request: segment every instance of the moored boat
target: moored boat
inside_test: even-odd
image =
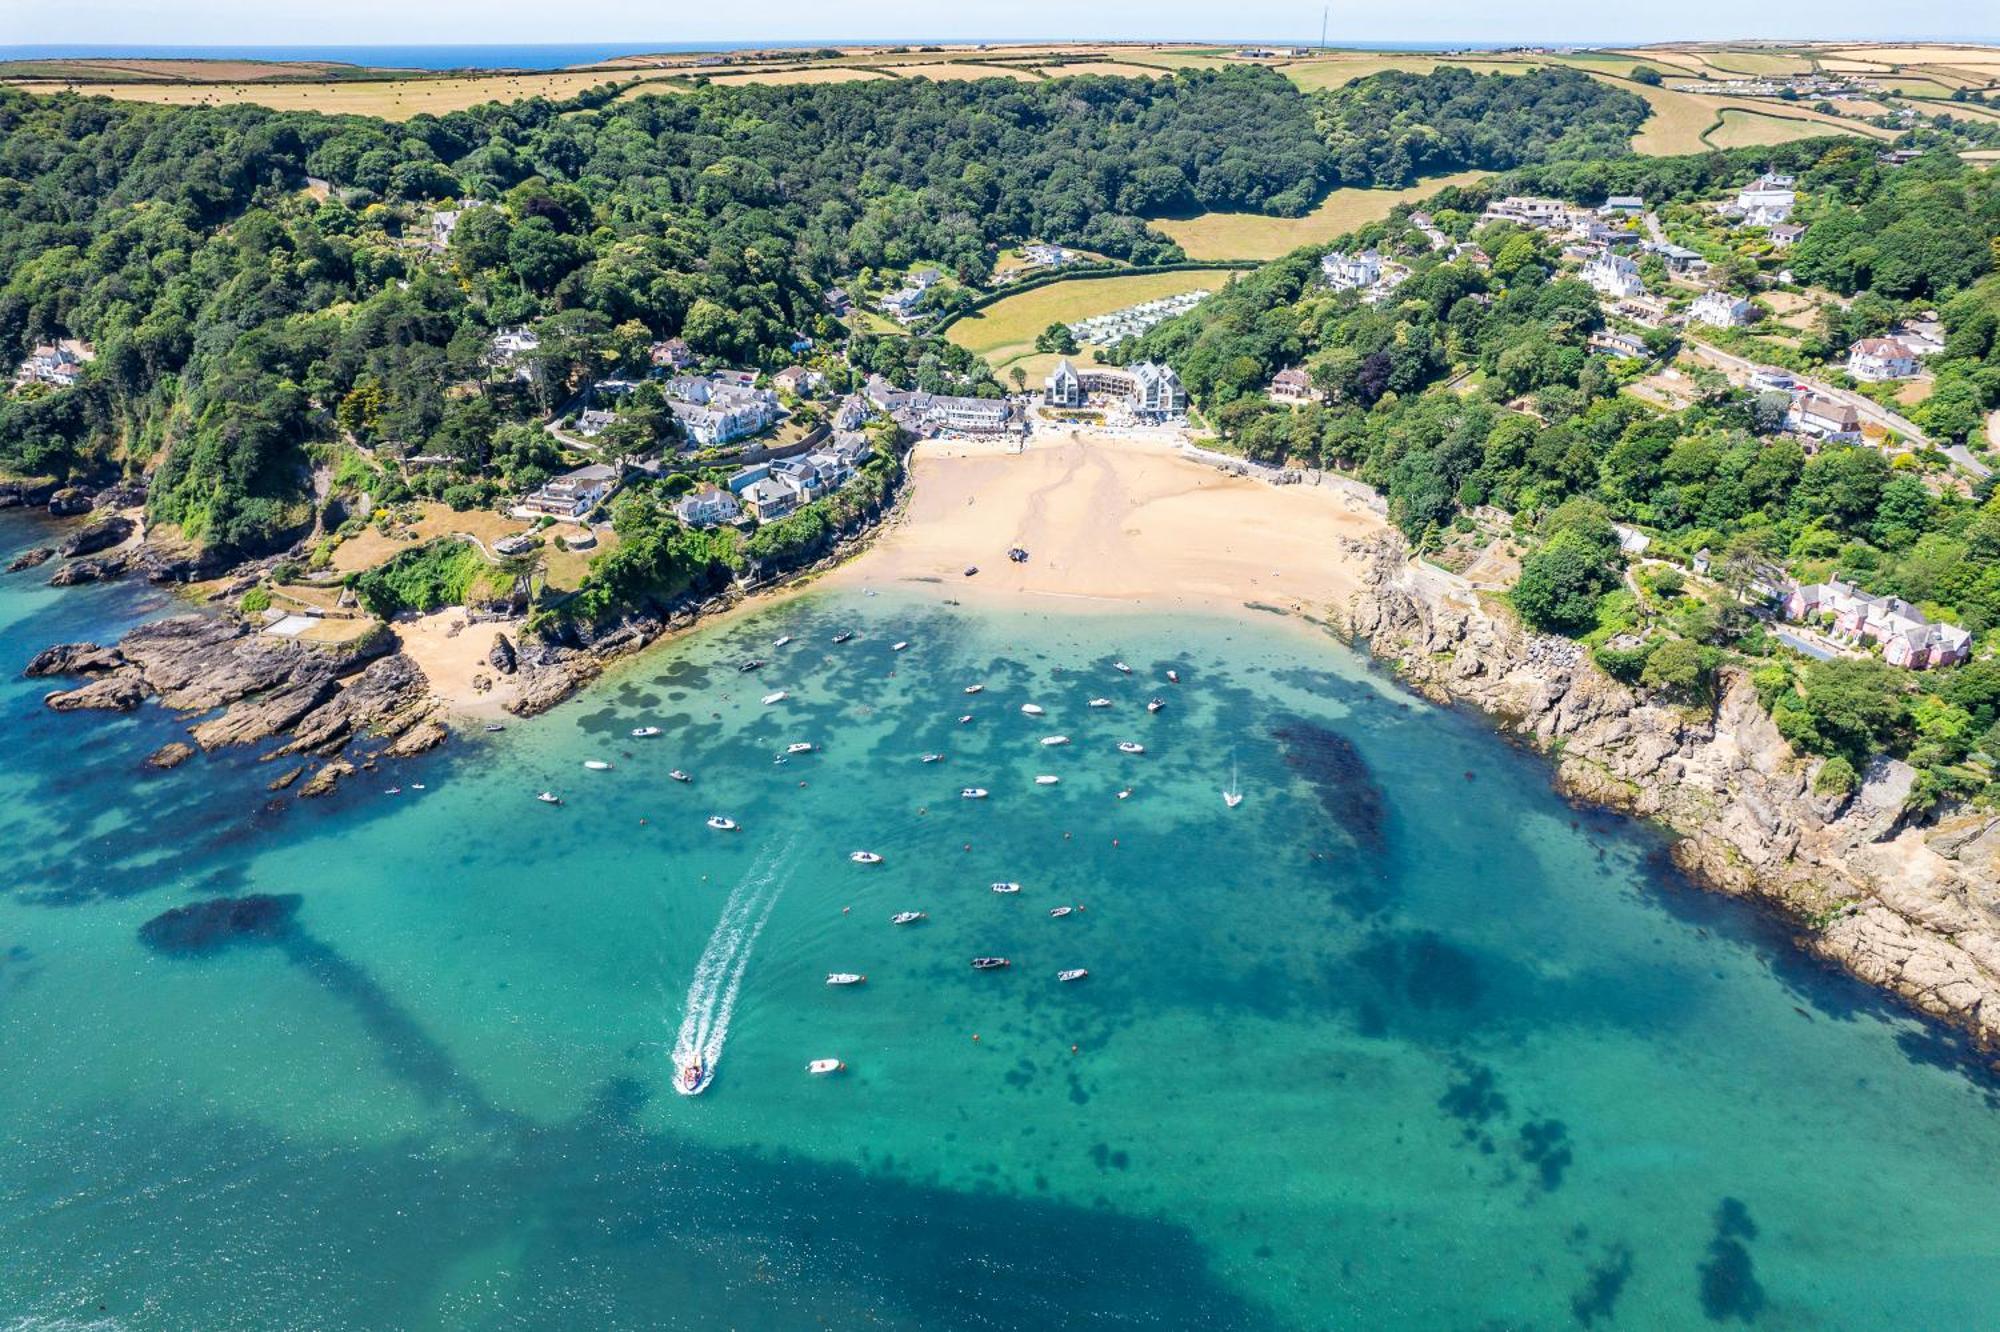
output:
[[[905,911],[894,914],[891,918],[891,923],[895,925],[906,925],[927,919],[927,913],[920,911]]]
[[[1025,703],[1020,706],[1020,711],[1025,715],[1038,717],[1044,715],[1045,709],[1039,705],[1032,703]]]
[[[1054,735],[1043,738],[1040,743],[1044,746],[1060,746],[1070,743],[1070,738],[1066,735]]]
[[[1059,776],[1051,774],[1042,774],[1036,776],[1035,781],[1036,785],[1042,785],[1049,786],[1059,784],[1060,780]]]
[[[545,791],[538,794],[536,799],[543,803],[553,805],[560,805],[562,802],[560,797],[549,791]]]
[[[1132,673],[1132,668],[1121,660],[1113,663],[1114,669],[1121,673],[1128,675]]]
[[[1127,754],[1134,755],[1145,753],[1145,747],[1140,743],[1129,741],[1120,741],[1117,746],[1120,752]]]
[[[999,894],[1018,894],[1021,890],[1021,886],[1018,882],[1004,881],[991,883],[992,891]]]
[[[654,726],[643,726],[633,729],[630,733],[633,738],[653,738],[662,734],[661,728]]]
[[[975,683],[964,688],[963,692],[968,695],[975,695],[984,691],[984,684]]]
[[[594,771],[610,771],[613,765],[607,761],[597,760],[585,760],[582,765],[587,769]]]
[[[813,742],[795,742],[788,745],[786,751],[786,755],[794,755],[812,752],[817,748]]]
[[[959,724],[969,724],[973,719],[972,714],[966,714],[961,716],[957,719]]]
[[[757,671],[767,663],[763,660],[754,658],[741,663],[738,668],[740,672],[746,673]]]
[[[1089,700],[1089,706],[1092,708],[1108,708],[1112,706],[1112,700],[1100,697]]]
[[[773,648],[781,648],[792,642],[792,636],[788,634],[781,636],[773,642]]]
[[[892,646],[892,651],[900,652],[906,649],[909,645],[908,641],[896,641]]]
[[[824,1058],[811,1060],[807,1066],[808,1073],[814,1075],[827,1075],[839,1072],[845,1071],[847,1067],[844,1062],[833,1058]]]
[[[712,829],[723,831],[730,831],[737,830],[738,826],[734,820],[721,815],[712,815],[706,821],[707,826]]]
[[[1089,974],[1087,969],[1079,968],[1062,970],[1057,973],[1058,982],[1075,982],[1086,978]]]
[[[989,793],[986,788],[968,787],[961,790],[961,798],[971,800],[986,799]]]
[[[1176,684],[1180,683],[1180,677],[1177,671],[1173,669],[1166,670],[1166,677],[1169,682]]]
[[[1164,708],[1165,704],[1163,699],[1156,697],[1149,700],[1147,704],[1147,710],[1149,714],[1158,712]]]
[[[1010,964],[1009,959],[1002,957],[974,957],[970,963],[974,970],[989,970],[1007,968]]]
[[[857,850],[850,853],[850,860],[859,864],[877,864],[882,863],[883,857],[877,853],[865,850]]]
[[[932,752],[922,755],[920,761],[927,764],[941,761],[945,758],[945,754]]]
[[[867,980],[864,974],[836,972],[827,974],[826,984],[830,986],[848,986],[860,984]]]
[[[680,769],[674,769],[668,774],[671,779],[683,783],[688,783],[692,780],[691,775]]]
[[[762,697],[762,704],[768,706],[784,701],[790,697],[788,691],[778,690]]]
[[[835,644],[842,644],[851,640],[854,636],[852,631],[842,630],[833,635],[831,641]]]
[[[1050,917],[1059,919],[1067,916],[1073,913],[1075,909],[1073,906],[1065,905],[1050,909]]]

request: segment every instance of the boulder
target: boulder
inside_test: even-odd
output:
[[[61,518],[81,516],[94,508],[94,496],[88,488],[73,486],[58,490],[49,499],[46,507],[51,516]]]
[[[399,758],[410,757],[433,749],[444,743],[448,737],[450,731],[434,717],[426,717],[405,731],[392,742],[384,752],[387,756]]]
[[[191,746],[181,742],[171,742],[157,750],[146,759],[147,765],[155,769],[168,770],[178,766],[192,756],[197,751]]]
[[[339,781],[354,774],[356,770],[354,765],[344,760],[336,760],[325,765],[311,776],[300,789],[300,798],[318,798],[331,793]]]
[[[518,656],[514,646],[503,631],[495,634],[487,659],[494,669],[505,676],[514,674],[518,665]]]
[[[274,791],[282,791],[287,789],[297,781],[307,770],[304,766],[298,766],[290,769],[269,783],[267,789]]]
[[[66,562],[49,580],[49,585],[55,587],[69,587],[105,581],[122,575],[129,566],[125,560],[114,556],[101,559],[77,559]]]
[[[5,571],[10,573],[36,567],[52,558],[56,551],[51,547],[35,547],[18,554],[8,565]]]
[[[61,675],[98,674],[128,665],[122,654],[116,648],[106,648],[86,642],[53,645],[44,649],[29,662],[24,672],[27,677],[37,678]]]
[[[84,526],[73,532],[58,545],[58,553],[67,558],[93,554],[121,544],[131,537],[136,525],[129,519],[114,515]]]

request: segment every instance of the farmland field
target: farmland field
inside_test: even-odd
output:
[[[1417,185],[1397,190],[1348,188],[1332,191],[1312,212],[1301,218],[1282,218],[1253,213],[1209,213],[1186,219],[1155,220],[1150,225],[1179,242],[1192,260],[1272,259],[1304,245],[1323,243],[1359,226],[1385,217],[1396,205],[1425,198],[1448,185],[1466,185],[1491,173],[1469,171],[1421,180]]]
[[[1811,62],[1795,55],[1760,51],[1727,50],[1701,52],[1703,61],[1712,68],[1727,74],[1757,75],[1807,73],[1812,69]]]
[[[1034,339],[1052,323],[1073,322],[1163,297],[1200,289],[1217,290],[1234,276],[1226,271],[1186,271],[1091,279],[1076,279],[1055,283],[1006,298],[953,324],[946,335],[950,341],[986,359],[997,373],[1003,373],[1006,367],[1034,356]]]
[[[813,84],[850,82],[882,79],[890,76],[870,69],[830,64],[802,69],[753,71],[710,75],[711,82],[721,86],[750,84]],[[645,85],[641,85],[634,94],[649,91]]]
[[[34,81],[9,84],[26,92],[48,94],[70,91],[83,95],[178,105],[227,105],[251,103],[279,110],[368,115],[400,121],[422,113],[442,114],[494,101],[510,102],[539,97],[560,100],[615,80],[604,72],[558,72],[454,78],[338,82],[179,84],[77,83]],[[642,84],[645,91],[672,91],[670,82]]]
[[[941,61],[900,64],[883,64],[878,67],[893,75],[901,77],[918,77],[939,80],[975,80],[997,78],[1006,78],[1022,81],[1037,81],[1039,76],[1030,70],[1018,67],[964,62]]]
[[[1721,123],[1706,136],[1708,143],[1718,148],[1735,148],[1760,146],[1819,136],[1827,132],[1824,125],[1760,114],[1728,106],[1721,111]]]

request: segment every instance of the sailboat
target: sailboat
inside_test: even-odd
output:
[[[1223,790],[1222,795],[1226,807],[1233,809],[1241,804],[1244,798],[1238,778],[1236,762],[1232,754],[1232,775],[1229,785]]]

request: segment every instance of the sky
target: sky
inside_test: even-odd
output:
[[[582,5],[552,5],[543,0],[156,0],[0,0],[0,43],[267,44],[589,43],[615,40],[655,49],[690,42],[835,39],[1195,38],[1317,41],[1323,5],[1243,0],[1095,0],[1010,0],[1004,5],[943,5],[934,0],[743,0],[718,5],[676,0],[592,0]],[[2000,0],[1757,0],[1678,0],[1671,4],[1607,4],[1600,0],[1408,0],[1364,4],[1346,0],[1330,7],[1329,40],[1438,44],[1456,41],[1586,43],[1766,37],[1798,39],[1923,38],[2000,39]]]

